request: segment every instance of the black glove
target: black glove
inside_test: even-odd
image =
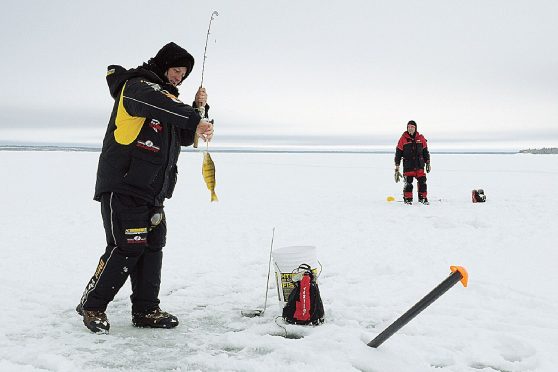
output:
[[[431,166],[429,161],[427,164],[426,162],[426,171],[428,174],[431,170]]]
[[[399,171],[399,169],[397,166],[395,169],[394,179],[395,177],[395,182],[398,183],[403,176],[402,175]]]

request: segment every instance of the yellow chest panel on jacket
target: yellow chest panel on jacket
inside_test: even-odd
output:
[[[115,122],[116,128],[114,132],[114,137],[117,143],[124,145],[128,145],[136,139],[145,121],[145,117],[139,117],[131,116],[126,110],[123,104],[124,92],[126,84],[125,83],[120,96]]]

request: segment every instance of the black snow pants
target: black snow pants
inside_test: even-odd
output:
[[[427,179],[423,169],[412,171],[404,171],[403,175],[405,180],[403,192],[404,198],[409,200],[413,200],[413,178],[417,178],[418,189],[418,193],[419,199],[423,199],[427,198],[427,185],[426,183]]]
[[[81,299],[82,309],[105,311],[108,304],[112,300],[130,275],[132,285],[132,313],[146,312],[156,308],[159,304],[158,298],[161,278],[162,258],[162,250],[166,242],[166,222],[163,207],[154,207],[139,199],[127,195],[112,193],[106,193],[101,196],[101,212],[106,236],[107,246],[105,252],[101,257],[95,272],[88,284]]]

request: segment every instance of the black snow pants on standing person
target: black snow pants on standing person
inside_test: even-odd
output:
[[[427,179],[424,170],[420,169],[416,171],[406,172],[403,174],[405,182],[404,186],[403,193],[405,200],[413,200],[413,179],[415,178],[417,179],[418,189],[419,201],[423,200],[427,200],[427,186],[426,181]]]
[[[105,311],[108,304],[115,296],[130,275],[132,287],[132,313],[148,312],[158,307],[159,302],[158,296],[161,282],[162,250],[166,242],[166,221],[162,206],[155,207],[148,205],[145,201],[124,194],[106,193],[101,196],[101,212],[106,235],[107,247],[105,252],[101,257],[95,273],[89,282],[81,299],[82,309],[87,310]]]

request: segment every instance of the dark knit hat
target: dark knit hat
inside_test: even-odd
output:
[[[414,120],[410,120],[407,124],[407,125],[411,125],[415,126],[415,130],[417,130],[417,125],[415,121]]]
[[[148,63],[152,70],[163,79],[166,80],[164,75],[169,68],[174,67],[186,67],[187,69],[186,73],[182,81],[191,73],[194,65],[194,57],[191,55],[184,49],[173,42],[170,42],[161,48],[158,52],[155,57],[151,58]]]

